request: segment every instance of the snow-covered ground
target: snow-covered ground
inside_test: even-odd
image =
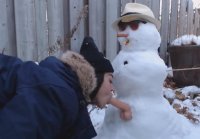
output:
[[[163,93],[165,98],[168,99],[169,102],[174,109],[179,113],[183,115],[193,123],[198,125],[199,124],[200,126],[200,88],[199,88],[196,86],[185,86],[187,87],[174,89],[168,88],[163,88]]]

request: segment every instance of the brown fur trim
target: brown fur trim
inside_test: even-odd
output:
[[[84,57],[77,53],[71,51],[67,51],[60,58],[62,62],[68,64],[76,73],[79,79],[80,84],[82,88],[85,99],[89,102],[91,101],[89,96],[96,86],[96,79],[97,81],[95,74],[94,68],[84,59]]]

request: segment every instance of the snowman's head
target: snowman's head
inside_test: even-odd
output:
[[[119,40],[121,47],[122,45],[122,50],[133,51],[141,51],[152,50],[156,50],[160,47],[161,39],[160,35],[155,25],[154,24],[147,21],[137,20],[133,20],[135,21],[127,22],[128,23],[119,22],[119,29],[117,35],[118,33],[118,42]]]
[[[157,20],[154,15],[151,9],[145,5],[137,3],[127,3],[125,6],[124,11],[123,11],[121,16],[115,21],[114,22],[112,25],[114,29],[117,29],[118,28],[118,24],[120,21],[125,22],[129,22],[131,21],[143,19],[144,20],[154,24],[159,31],[160,25],[161,27],[160,21]]]
[[[122,49],[130,51],[130,50],[134,50],[138,51],[143,50],[157,50],[160,45],[161,39],[160,35],[158,31],[160,27],[160,21],[157,20],[154,15],[151,9],[145,5],[137,3],[127,3],[122,14],[113,24],[113,28],[117,31],[118,35],[118,39],[121,45],[122,45]]]

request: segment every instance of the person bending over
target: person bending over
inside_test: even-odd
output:
[[[114,88],[112,84],[112,75],[113,69],[109,60],[105,59],[95,46],[92,38],[86,37],[83,42],[81,49],[81,55],[77,53],[70,51],[65,52],[59,59],[55,57],[51,56],[48,57],[42,61],[38,65],[31,61],[24,62],[18,58],[0,54],[0,139],[90,139],[96,136],[96,133],[89,116],[88,110],[87,108],[88,104],[94,104],[101,108],[105,107],[106,104],[112,104],[119,108],[124,116],[123,119],[128,120],[132,118],[130,107],[126,104],[112,97],[112,92]],[[92,51],[93,56],[88,58],[87,56],[91,54]]]

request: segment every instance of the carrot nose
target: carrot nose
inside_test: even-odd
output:
[[[117,37],[128,37],[128,34],[117,34]]]

